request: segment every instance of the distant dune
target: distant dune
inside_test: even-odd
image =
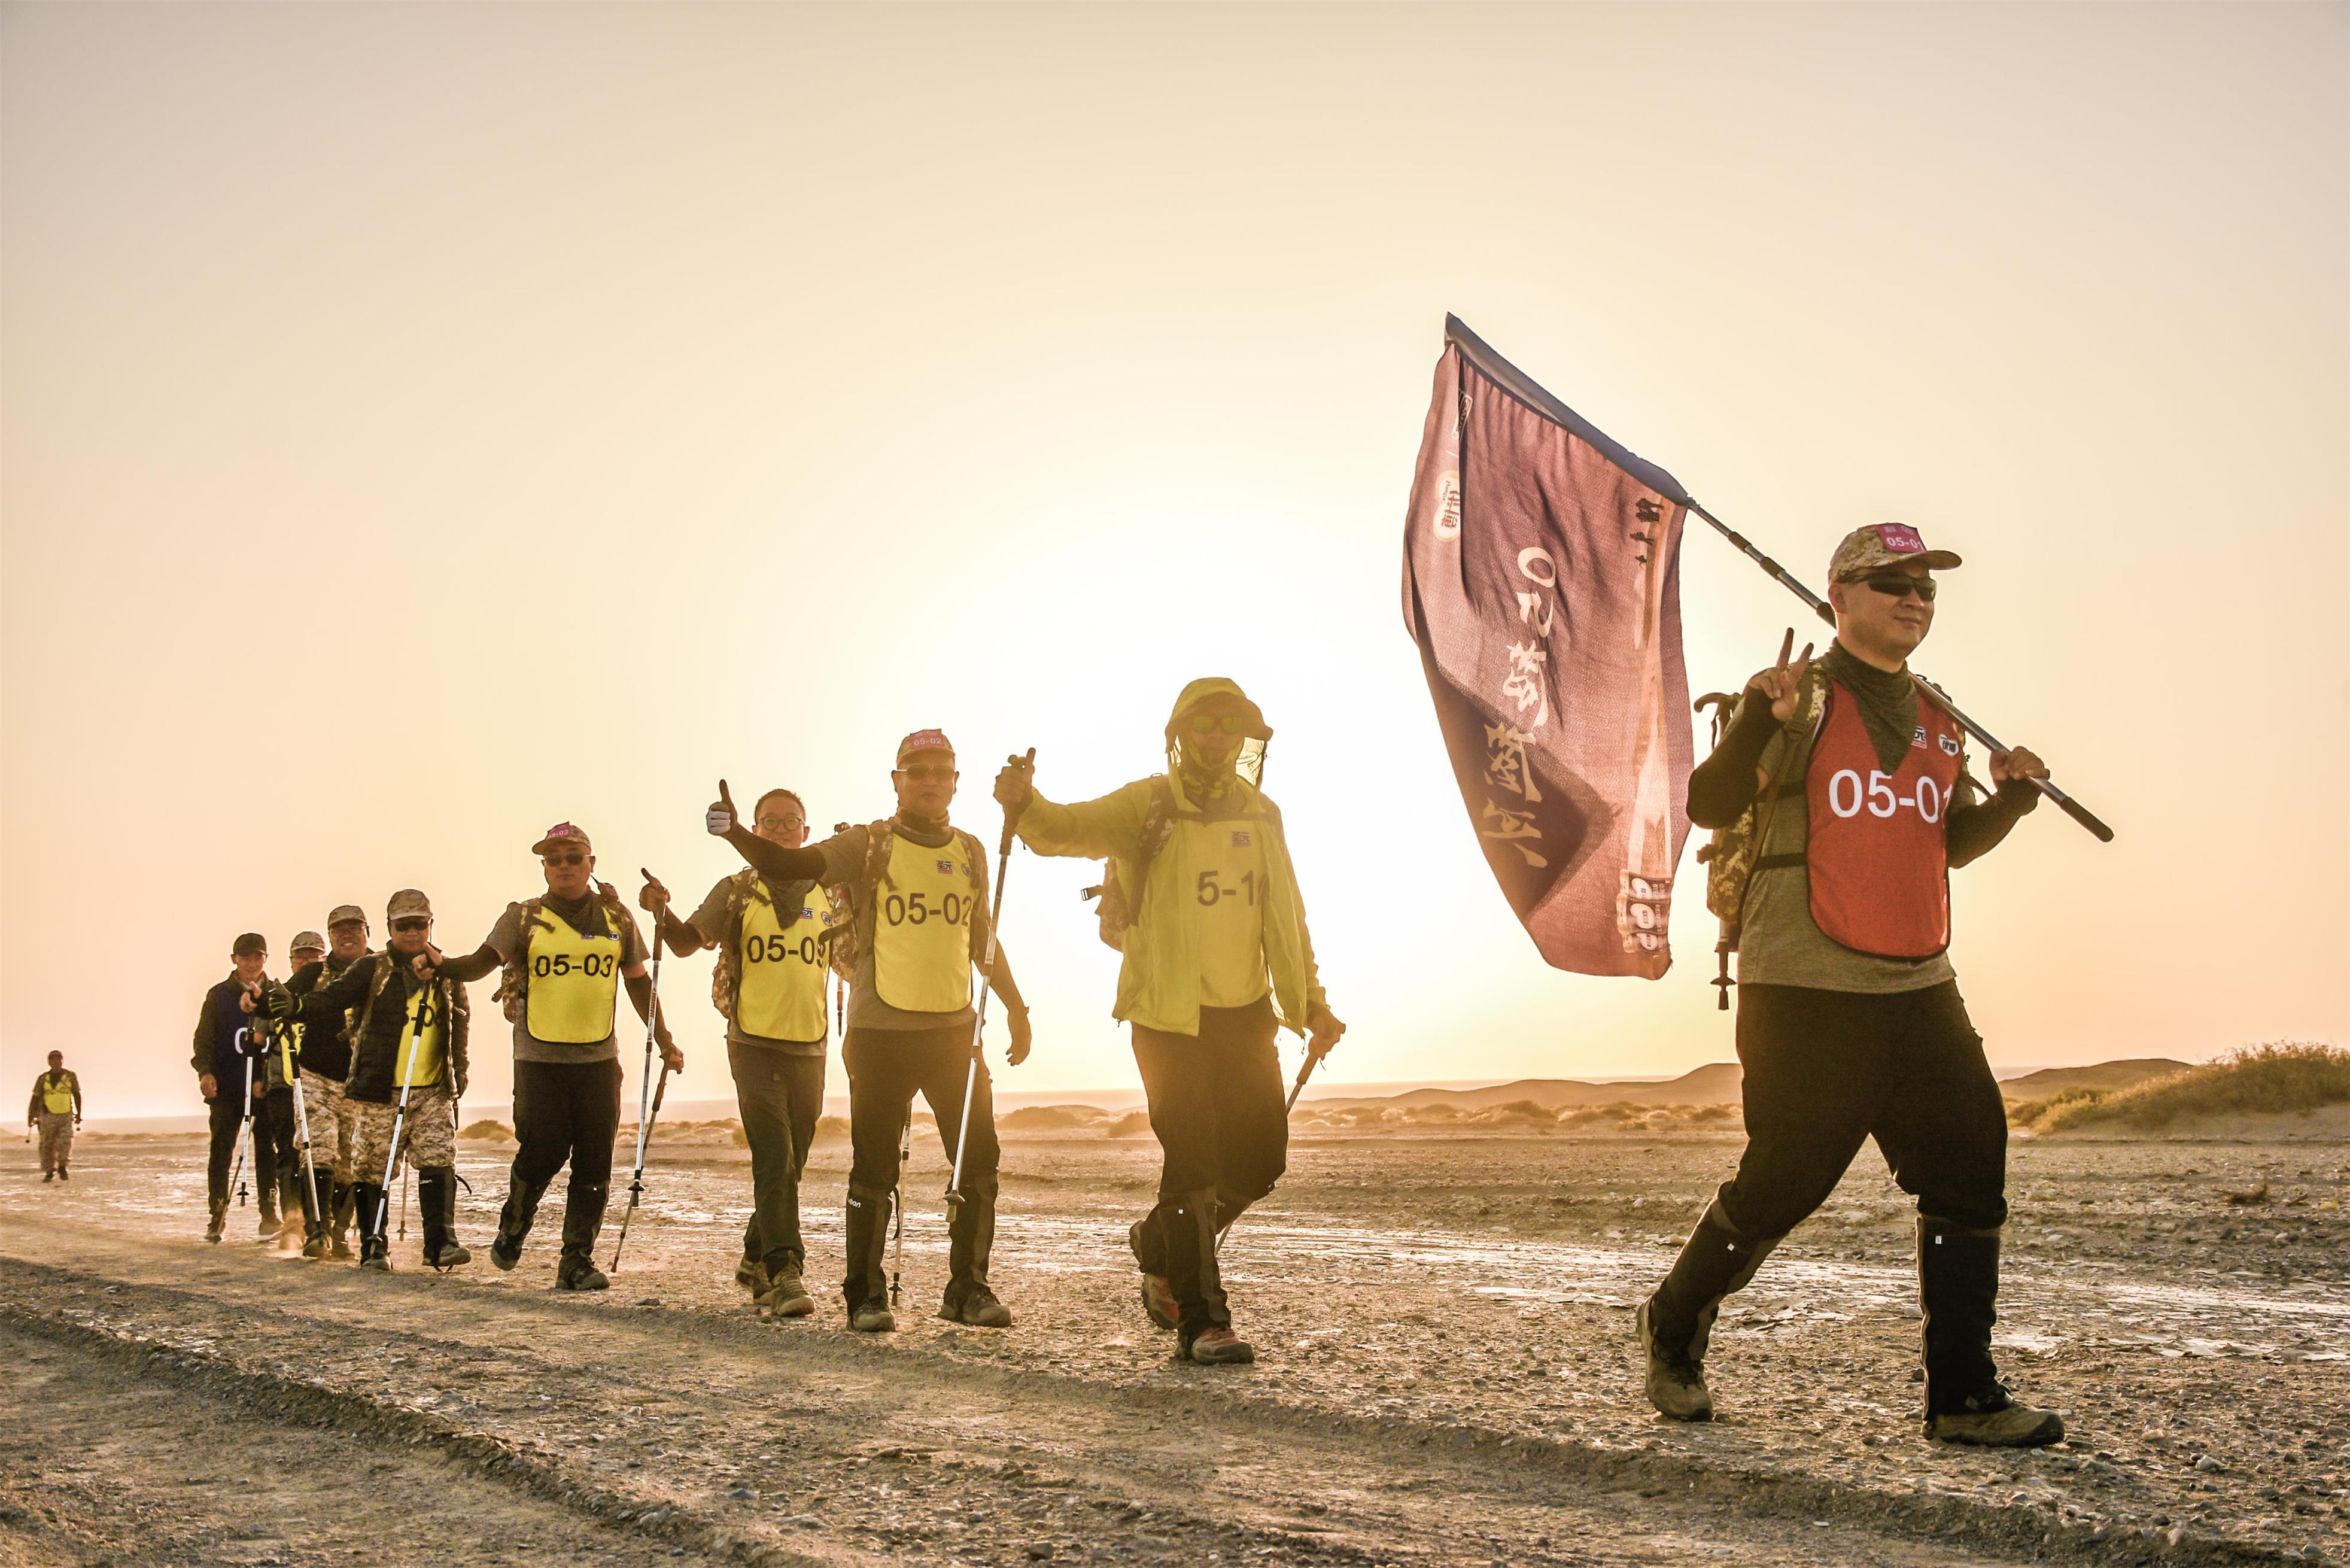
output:
[[[2045,1069],[2001,1081],[2002,1096],[2010,1100],[2046,1099],[2069,1090],[2095,1090],[2112,1093],[2134,1087],[2139,1084],[2189,1071],[2193,1064],[2168,1058],[2136,1058],[2117,1060],[2088,1066]]]
[[[1636,1103],[1649,1106],[1700,1106],[1737,1104],[1743,1071],[1734,1063],[1707,1064],[1670,1081],[1588,1081],[1564,1079],[1526,1079],[1472,1089],[1419,1088],[1387,1096],[1312,1099],[1316,1109],[1379,1107],[1415,1112],[1441,1105],[1464,1111],[1483,1110],[1521,1102],[1555,1110],[1610,1104]]]

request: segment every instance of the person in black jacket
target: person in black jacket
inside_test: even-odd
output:
[[[407,888],[393,895],[388,906],[388,950],[354,961],[338,979],[296,1000],[286,989],[272,987],[267,1001],[272,1014],[297,1018],[308,1028],[338,1027],[348,1010],[356,1010],[346,1097],[359,1108],[353,1192],[361,1228],[360,1267],[389,1272],[388,1186],[406,1158],[417,1168],[419,1205],[424,1223],[423,1258],[428,1266],[446,1270],[471,1261],[455,1234],[454,1104],[467,1085],[469,1012],[463,985],[441,974],[427,975],[412,961],[427,952],[433,915],[425,894]]]
[[[268,951],[265,937],[249,931],[235,938],[232,950],[233,972],[207,991],[194,1030],[192,1065],[198,1076],[199,1089],[209,1108],[211,1141],[208,1168],[209,1222],[205,1240],[216,1243],[221,1240],[227,1205],[230,1168],[257,1078],[251,1073],[249,1002],[264,982]]]
[[[348,1233],[354,1208],[351,1190],[354,1179],[359,1107],[345,1098],[344,1088],[350,1064],[349,1027],[356,1020],[351,1009],[328,1026],[304,1026],[299,1064],[307,1113],[311,1127],[317,1210],[329,1226],[332,1257],[350,1259]],[[317,962],[298,965],[285,987],[296,998],[307,998],[317,987],[340,978],[357,960],[372,955],[368,921],[362,909],[348,903],[331,910],[327,924],[328,950]]]

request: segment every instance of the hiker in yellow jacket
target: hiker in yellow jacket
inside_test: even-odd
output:
[[[28,1125],[37,1128],[45,1183],[53,1179],[69,1180],[68,1165],[74,1131],[82,1117],[82,1096],[77,1075],[65,1068],[62,1051],[49,1052],[47,1071],[36,1077],[28,1108]]]
[[[1287,1122],[1275,1035],[1281,1026],[1306,1035],[1314,1055],[1327,1054],[1344,1032],[1322,989],[1278,808],[1261,792],[1264,751],[1273,732],[1236,682],[1207,677],[1185,687],[1165,730],[1169,771],[1084,803],[1060,805],[1035,793],[1031,768],[1017,758],[999,774],[995,798],[1017,815],[1019,836],[1038,855],[1102,857],[1110,862],[1101,894],[1103,939],[1124,952],[1113,1016],[1128,1023],[1164,1159],[1157,1206],[1129,1230],[1146,1312],[1159,1326],[1176,1330],[1182,1356],[1206,1365],[1253,1361],[1253,1348],[1235,1334],[1216,1262],[1217,1239],[1236,1216],[1270,1191],[1286,1167]]]

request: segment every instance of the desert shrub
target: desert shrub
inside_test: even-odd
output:
[[[1497,1126],[1556,1125],[1559,1119],[1557,1112],[1528,1100],[1519,1100],[1482,1108],[1471,1118],[1481,1124]]]
[[[1063,1105],[1023,1107],[997,1115],[998,1127],[1009,1130],[1061,1130],[1095,1126],[1104,1118],[1105,1113],[1090,1106]]]
[[[1149,1113],[1144,1110],[1136,1110],[1121,1115],[1110,1123],[1106,1135],[1114,1138],[1134,1137],[1142,1136],[1151,1131]]]
[[[2008,1108],[2008,1122],[2013,1127],[2040,1130],[2043,1120],[2061,1112],[2069,1113],[2076,1108],[2093,1106],[2106,1098],[2111,1090],[2076,1085],[2039,1099],[2013,1103]]]
[[[2308,1111],[2350,1099],[2350,1050],[2314,1042],[2279,1042],[2241,1048],[2217,1061],[2109,1095],[2073,1091],[2088,1096],[2065,1105],[2066,1096],[2059,1096],[2033,1125],[2041,1133],[2106,1123],[2147,1129],[2164,1127],[2183,1116]]]
[[[456,1135],[462,1140],[499,1142],[515,1142],[515,1134],[504,1124],[494,1119],[484,1118],[467,1125]]]
[[[848,1137],[851,1126],[846,1116],[825,1115],[817,1121],[810,1145]]]

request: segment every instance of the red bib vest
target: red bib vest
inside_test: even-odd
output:
[[[1843,946],[1877,956],[1923,960],[1943,951],[1950,940],[1945,816],[1960,773],[1962,732],[1950,716],[1920,697],[1916,734],[1897,772],[1884,774],[1853,695],[1832,682],[1827,696],[1827,711],[1810,759],[1805,783],[1808,819],[1805,859],[1812,916],[1822,932]]]

